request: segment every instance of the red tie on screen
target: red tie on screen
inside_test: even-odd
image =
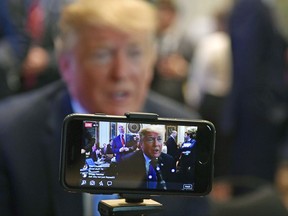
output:
[[[126,146],[125,145],[124,135],[122,134],[121,138],[122,146]]]

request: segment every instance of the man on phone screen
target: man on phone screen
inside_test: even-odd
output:
[[[139,188],[146,189],[144,188],[155,189],[162,189],[166,190],[169,183],[175,181],[176,170],[175,161],[172,156],[169,155],[162,152],[164,130],[160,126],[156,126],[152,125],[152,126],[144,128],[139,132],[140,138],[140,150],[136,151],[128,157],[124,158],[122,162],[119,165],[118,170],[119,174],[118,179],[120,183],[125,185],[130,188]]]

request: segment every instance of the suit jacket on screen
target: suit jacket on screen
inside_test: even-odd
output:
[[[126,157],[121,161],[117,170],[119,172],[119,176],[120,183],[121,185],[126,184],[126,187],[131,188],[140,188],[144,189],[147,188],[147,177],[145,163],[145,159],[142,151],[140,150],[139,150]],[[174,181],[175,177],[175,173],[171,172],[172,170],[176,170],[175,163],[174,159],[169,155],[162,153],[161,153],[159,161],[159,167],[160,167],[163,178],[166,182],[168,185],[168,182]]]
[[[166,142],[167,150],[167,154],[171,155],[174,158],[176,158],[177,152],[178,151],[177,144],[175,140],[172,136],[169,136],[169,137]]]

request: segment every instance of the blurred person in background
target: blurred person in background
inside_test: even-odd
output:
[[[183,84],[186,80],[187,70],[191,57],[191,53],[193,49],[193,44],[191,40],[188,35],[187,29],[181,28],[177,24],[179,11],[178,10],[177,1],[173,0],[155,0],[154,3],[157,9],[159,23],[158,27],[157,38],[158,56],[155,69],[155,72],[151,88],[157,92],[161,94],[171,98],[179,102],[184,103],[183,91],[182,90]]]
[[[59,67],[62,79],[40,89],[5,99],[0,103],[0,212],[4,215],[90,215],[98,215],[97,206],[99,200],[111,198],[110,196],[93,195],[66,192],[59,184],[59,161],[61,137],[61,127],[64,117],[72,112],[83,113],[101,113],[121,115],[127,112],[135,111],[152,112],[164,117],[199,118],[197,113],[187,109],[178,103],[149,90],[153,75],[153,69],[156,56],[155,41],[157,20],[154,8],[146,2],[141,0],[78,0],[64,8],[60,21],[60,34],[56,44]],[[209,211],[209,204],[205,198],[176,197],[164,196],[159,196],[154,198],[164,204],[164,211],[158,215],[207,215]]]
[[[21,10],[17,14],[16,11],[12,11],[12,5],[16,3],[6,0],[0,1],[0,98],[2,98],[15,93],[19,90],[20,86],[20,75],[19,68],[22,62],[25,57],[29,44],[29,38],[23,27],[22,23],[22,19],[24,15]]]
[[[215,126],[217,131],[216,136],[215,161],[215,176],[224,175],[228,173],[227,166],[229,163],[229,155],[227,155],[230,146],[227,142],[227,137],[224,136],[221,130],[220,125],[222,119],[223,107],[224,104],[231,87],[232,63],[230,38],[228,32],[228,22],[232,4],[232,0],[223,0],[220,5],[215,8],[212,14],[217,25],[215,31],[203,37],[198,42],[195,46],[194,52],[188,72],[187,77],[187,81],[184,89],[185,103],[199,112],[202,118],[211,121]]]
[[[287,78],[287,33],[285,37],[285,33],[288,26],[283,27],[283,23],[287,23],[287,19],[281,24],[277,21],[279,8],[286,10],[286,17],[288,12],[286,1],[238,0],[232,11],[229,24],[229,33],[231,38],[233,69],[233,78],[231,92],[227,101],[223,123],[223,128],[232,136],[231,147],[231,160],[230,174],[237,176],[247,176],[256,177],[273,183],[277,160],[276,153],[284,137],[287,124],[288,81]]]
[[[229,25],[228,32],[231,39],[232,57],[232,86],[225,102],[223,115],[220,123],[220,132],[223,132],[226,138],[227,147],[225,152],[228,157],[228,162],[225,170],[228,171],[225,176],[218,176],[216,167],[216,175],[215,184],[210,195],[214,201],[228,201],[235,198],[235,202],[242,194],[248,198],[250,194],[245,194],[244,186],[239,190],[230,179],[245,178],[250,179],[251,184],[247,186],[253,188],[253,179],[258,179],[269,184],[274,184],[275,172],[278,172],[277,163],[278,158],[276,153],[286,137],[285,131],[287,127],[287,89],[287,68],[288,64],[287,51],[287,43],[288,39],[287,28],[288,2],[279,0],[271,1],[259,1],[240,0],[235,2],[229,20]],[[217,157],[217,140],[215,158]],[[214,166],[217,167],[217,159]],[[234,209],[235,213],[238,209]]]
[[[57,31],[57,23],[60,11],[64,4],[68,3],[69,0],[54,1],[42,0],[25,0],[27,1],[14,0],[10,1],[6,0],[2,0],[0,4],[0,72],[2,77],[0,87],[1,90],[0,97],[5,97],[10,95],[40,87],[53,81],[60,78],[57,68],[57,64],[54,52],[54,41]]]

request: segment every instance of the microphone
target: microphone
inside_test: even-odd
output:
[[[158,158],[155,158],[151,160],[151,163],[156,172],[159,185],[160,185],[161,189],[167,190],[167,188],[165,180],[163,178],[161,170],[159,164]]]

